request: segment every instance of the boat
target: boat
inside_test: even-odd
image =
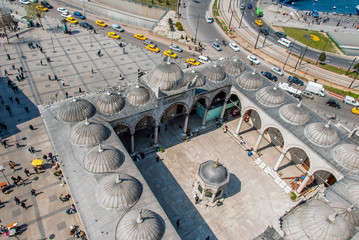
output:
[[[357,4],[356,9],[357,14],[359,14],[359,4],[358,6]]]

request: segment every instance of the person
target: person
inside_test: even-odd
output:
[[[27,113],[29,112],[29,110],[27,106],[24,107],[24,108]]]
[[[15,102],[16,100],[17,104],[20,104],[20,102],[18,98],[16,96],[15,98]]]
[[[18,188],[18,182],[17,178],[16,178],[12,176],[11,178],[13,182],[13,184],[17,186]]]
[[[15,167],[15,163],[12,161],[10,161],[9,164],[10,168],[12,172],[15,172],[15,168],[13,167]]]
[[[36,191],[33,189],[31,189],[31,194],[32,196],[36,196]]]
[[[196,193],[194,197],[195,201],[195,204],[198,204],[199,200],[199,198],[197,194]]]
[[[28,178],[31,174],[28,169],[25,168],[24,170],[24,174],[25,173]]]
[[[100,58],[101,56],[101,50],[99,50],[97,54]]]
[[[82,90],[81,87],[78,88],[80,94],[81,92],[82,94]]]
[[[43,159],[47,161],[47,155],[45,153],[43,156]]]
[[[14,200],[17,206],[18,205],[20,204],[20,201],[15,195]]]
[[[228,129],[227,125],[224,125],[223,129],[224,133],[227,133]]]
[[[67,91],[65,93],[66,98],[68,98],[69,95]]]
[[[176,225],[179,230],[180,227],[180,220],[179,218],[176,222]]]
[[[54,75],[54,78],[57,82],[58,80],[58,79],[57,75]],[[63,86],[65,86],[64,81],[63,82]]]
[[[159,162],[160,159],[158,155],[156,158],[156,162]]]
[[[23,209],[27,210],[27,208],[24,202],[21,202],[20,205]]]
[[[18,147],[19,149],[20,145],[18,141],[17,139],[15,143],[17,149]]]
[[[29,128],[30,130],[34,130],[34,128],[30,123]]]
[[[39,174],[39,172],[37,168],[35,167],[34,166],[34,170],[36,174]]]
[[[41,67],[43,64],[42,60],[41,59],[40,61]]]
[[[248,150],[248,155],[247,153],[248,157],[252,155],[253,155],[253,148],[252,148]]]
[[[61,81],[63,87],[64,85],[65,87],[65,83],[64,80]]]
[[[52,80],[50,75],[48,75],[48,80]]]

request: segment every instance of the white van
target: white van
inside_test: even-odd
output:
[[[359,106],[359,102],[355,100],[356,99],[350,96],[345,96],[345,99],[344,97],[343,102],[353,106],[357,107]]]
[[[205,16],[207,23],[213,23],[214,22],[214,18],[213,18],[211,13],[208,11],[207,11],[205,15]]]
[[[282,38],[277,41],[277,42],[289,48],[291,45],[291,41],[285,38]]]
[[[209,57],[207,56],[202,56],[202,55],[198,57],[198,61],[205,64],[206,63],[210,63],[211,61]]]

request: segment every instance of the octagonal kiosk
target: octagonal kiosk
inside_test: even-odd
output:
[[[210,160],[205,162],[200,165],[198,173],[197,178],[194,185],[194,192],[198,197],[201,201],[200,203],[210,206],[217,206],[220,202],[224,200],[223,195],[224,190],[228,183],[229,182],[230,174],[227,168],[221,164],[220,164],[218,158],[217,161]]]

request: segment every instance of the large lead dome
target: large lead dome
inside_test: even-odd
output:
[[[214,62],[213,66],[209,66],[209,64],[207,64],[207,68],[204,70],[204,74],[205,74],[207,79],[214,82],[220,82],[225,80],[226,74],[223,68],[224,67],[219,66],[215,63]]]
[[[169,91],[178,89],[182,87],[186,86],[187,82],[185,80],[183,76],[184,76],[182,69],[175,63],[171,62],[167,61],[169,62],[162,63],[158,65],[152,70],[151,71],[148,76],[144,78],[144,82],[154,91],[156,91],[159,87],[161,91]]]
[[[134,86],[127,89],[125,93],[126,95],[126,100],[131,104],[135,106],[139,106],[145,104],[149,101],[150,97],[149,91],[145,88],[141,86],[137,85],[138,86]]]
[[[193,69],[193,70],[184,74],[184,77],[187,83],[189,83],[189,86],[192,87],[202,87],[204,86],[206,82],[205,78],[202,73],[198,72]]]
[[[97,144],[105,140],[109,137],[110,133],[109,129],[100,123],[90,122],[86,119],[86,120],[87,121],[78,123],[71,129],[70,138],[73,143],[79,145],[90,145]]]
[[[309,119],[309,114],[307,110],[308,109],[303,108],[301,103],[297,104],[293,103],[291,104],[287,104],[280,108],[280,116],[286,121],[292,124],[297,125],[301,125],[306,123]]]
[[[265,106],[270,107],[276,107],[284,103],[286,99],[285,96],[284,91],[276,86],[272,87],[273,86],[268,86],[263,88],[257,92],[256,97],[259,102]]]
[[[233,76],[237,75],[245,71],[245,67],[243,63],[243,62],[236,58],[230,58],[226,60],[225,60],[222,65],[226,73]]]
[[[254,72],[245,72],[244,74],[240,75],[238,79],[238,83],[240,87],[246,90],[256,90],[262,87],[263,85],[263,80],[261,76],[258,73]]]
[[[119,94],[115,93],[108,92],[106,93],[100,94],[96,100],[96,103],[95,103],[99,111],[103,113],[108,115],[112,115],[117,113],[121,111],[124,107],[125,105],[125,101]]]
[[[331,126],[330,123],[324,124],[326,123],[313,123],[308,125],[305,129],[305,134],[310,141],[317,145],[324,147],[328,147],[333,145],[339,141],[339,138],[337,133],[334,127]]]
[[[71,100],[69,100],[62,104],[59,111],[59,118],[66,122],[76,122],[80,121],[85,120],[86,117],[91,117],[96,114],[96,109],[89,101],[82,99],[78,99],[74,98]]]
[[[334,149],[334,154],[336,161],[346,168],[350,170],[357,170],[359,167],[359,146],[351,144],[341,144]]]

